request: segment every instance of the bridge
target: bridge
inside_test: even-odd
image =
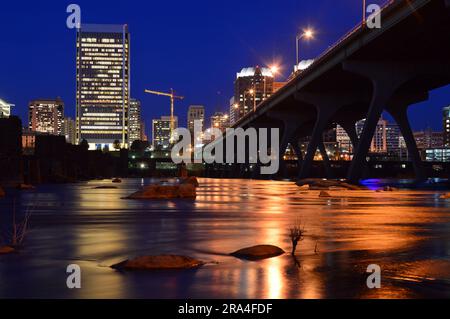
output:
[[[394,0],[387,3],[380,12],[382,24],[381,29],[370,29],[364,22],[352,30],[315,60],[311,66],[294,77],[285,86],[259,105],[256,109],[235,123],[234,128],[280,128],[280,160],[289,143],[291,144],[299,158],[300,178],[305,178],[309,176],[316,151],[321,150],[326,166],[328,162],[322,139],[323,133],[331,128],[333,123],[340,124],[349,136],[355,151],[347,176],[349,181],[357,183],[362,176],[368,152],[379,118],[384,111],[390,113],[401,129],[418,180],[424,178],[423,165],[411,128],[407,112],[408,108],[413,104],[427,100],[430,91],[448,85],[450,81],[450,0]],[[306,156],[301,158],[299,139],[310,136]],[[358,136],[354,124],[361,119],[366,119],[362,133]]]

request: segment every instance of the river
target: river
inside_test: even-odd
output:
[[[302,191],[291,182],[243,180],[201,179],[197,200],[149,201],[134,201],[121,199],[152,180],[126,179],[114,189],[95,189],[103,185],[112,186],[111,181],[95,181],[76,184],[39,186],[35,191],[15,192],[5,199],[0,199],[0,226],[4,229],[11,223],[14,197],[19,215],[26,211],[31,213],[31,228],[20,253],[0,256],[0,298],[322,298],[450,298],[450,200],[441,199],[439,192],[412,190],[389,192],[331,190],[332,198],[318,198],[319,191]],[[194,257],[210,263],[197,270],[175,271],[121,272],[111,269],[111,265],[134,256],[176,254]],[[306,228],[306,238],[299,244],[296,261],[288,254],[257,262],[240,260],[227,255],[238,249],[259,244],[277,245],[289,253],[291,247],[287,231],[299,221]],[[80,265],[82,272],[82,289],[69,290],[66,285],[66,267],[71,264]],[[366,284],[367,267],[372,264],[381,266],[381,289],[369,289]]]

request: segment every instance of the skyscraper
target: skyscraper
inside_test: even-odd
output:
[[[450,148],[450,106],[443,108],[443,123],[444,143],[444,147],[449,148]]]
[[[441,132],[435,132],[430,128],[427,129],[423,131],[415,132],[414,131],[414,135],[417,145],[418,149],[422,150],[438,148],[442,148],[443,146],[443,133]]]
[[[211,128],[218,128],[223,132],[227,131],[225,130],[230,127],[229,115],[221,112],[215,112],[211,118]]]
[[[102,149],[106,147],[113,150],[115,141],[119,141],[122,147],[126,147],[128,143],[128,121],[130,64],[130,36],[127,25],[82,25],[77,34],[77,139],[80,143],[83,139],[87,140],[91,149]]]
[[[129,129],[129,146],[131,146],[134,141],[138,140],[142,140],[141,135],[141,104],[139,100],[134,99],[130,99],[129,115],[128,119]]]
[[[234,121],[237,121],[255,108],[265,99],[269,97],[273,92],[273,87],[274,77],[271,70],[267,68],[263,68],[256,66],[257,67],[244,68],[237,75],[235,83],[235,91],[234,100],[237,107],[232,117]]]
[[[396,159],[401,158],[406,154],[406,146],[402,135],[399,126],[395,123],[391,123],[382,117],[381,117],[377,125],[372,141],[370,149],[371,153],[385,154]],[[360,138],[364,127],[365,120],[360,120],[362,121],[357,122],[356,127],[357,132]]]
[[[10,104],[1,99],[0,100],[0,118],[9,118],[11,114],[11,107],[15,105],[11,104]]]
[[[66,142],[72,144],[76,144],[76,124],[75,120],[69,117],[65,117],[67,118],[64,118],[63,130],[66,140]]]
[[[170,149],[171,129],[171,116],[162,116],[161,119],[154,119],[152,122],[152,144],[155,149]],[[175,115],[174,120],[174,129],[178,128],[178,119]]]
[[[204,131],[205,111],[205,107],[201,105],[190,105],[188,111],[188,123],[187,123],[189,131],[190,131],[192,136],[193,136],[194,130],[194,121],[201,121],[202,124],[201,129],[202,133]]]
[[[31,131],[50,134],[55,135],[63,135],[64,109],[64,105],[63,101],[59,98],[55,99],[50,99],[34,100],[29,103],[29,128]]]

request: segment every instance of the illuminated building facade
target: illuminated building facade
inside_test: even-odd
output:
[[[442,148],[443,146],[443,133],[441,132],[435,132],[430,128],[427,129],[423,131],[415,132],[414,131],[414,135],[417,145],[418,149],[422,150],[427,149],[433,149]]]
[[[7,103],[1,99],[0,100],[0,118],[9,118],[11,115],[11,107],[15,105]]]
[[[142,140],[141,131],[141,104],[139,100],[134,99],[130,99],[129,110],[128,125],[129,123],[129,146],[131,146],[134,141],[138,140]]]
[[[273,87],[274,77],[272,71],[268,68],[264,68],[257,66],[256,67],[244,68],[237,75],[235,83],[235,90],[234,101],[236,105],[233,116],[234,123],[250,112],[259,105],[262,101],[271,96],[273,92]]]
[[[170,144],[171,136],[171,116],[162,116],[161,119],[154,119],[152,122],[152,143],[153,147],[157,150],[163,150],[170,149],[171,143]],[[178,129],[178,117],[174,116],[174,129]]]
[[[444,135],[443,137],[444,143],[444,147],[449,148],[450,148],[450,106],[443,108],[443,131]]]
[[[86,140],[89,144],[90,149],[101,149],[108,148],[113,151],[115,142],[119,141],[122,147],[128,147],[128,112],[130,99],[129,95],[130,63],[130,36],[127,25],[82,25],[77,34],[77,141]]]
[[[194,132],[194,125],[195,121],[201,121],[202,124],[201,129],[202,133],[204,131],[205,111],[205,107],[201,105],[190,105],[188,111],[188,128],[191,133],[192,136]]]
[[[223,133],[227,130],[226,129],[230,127],[229,115],[221,112],[215,112],[211,118],[211,128],[216,128],[220,129]]]
[[[35,100],[29,103],[29,130],[36,132],[49,134],[56,135],[63,135],[64,111],[64,105],[63,101],[59,98],[55,99],[51,99]]]
[[[69,117],[65,117],[67,118],[64,118],[64,126],[63,124],[64,129],[63,130],[66,140],[67,143],[75,145],[76,143],[76,121],[73,119]]]

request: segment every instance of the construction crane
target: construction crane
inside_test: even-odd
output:
[[[172,137],[173,139],[173,133],[175,129],[174,112],[174,107],[175,99],[182,100],[184,99],[184,97],[175,95],[175,93],[173,89],[171,89],[169,93],[155,91],[149,90],[145,90],[145,93],[150,94],[161,96],[170,97],[171,104],[171,108],[170,125],[171,142],[173,142]]]

